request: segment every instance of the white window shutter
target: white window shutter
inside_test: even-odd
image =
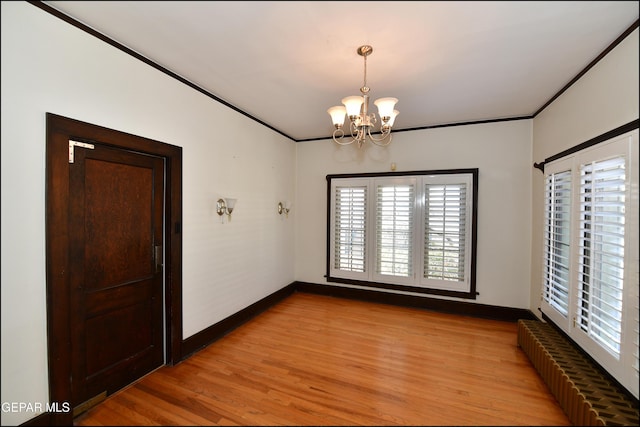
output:
[[[367,212],[367,186],[350,186],[348,187],[337,187],[335,191],[334,228],[334,261],[334,269],[353,272],[366,272],[367,242],[366,234]]]
[[[413,277],[413,247],[415,196],[415,184],[378,184],[376,191],[376,273],[383,275],[406,277]]]
[[[615,357],[619,359],[621,342],[624,271],[625,205],[625,157],[618,157],[606,160],[590,162],[581,166],[579,240],[577,325],[595,341]]]
[[[423,278],[444,280],[461,282],[465,280],[465,267],[466,258],[465,254],[468,222],[471,218],[467,218],[467,185],[463,183],[459,184],[426,184],[424,196],[425,216],[424,238],[425,244],[423,270]]]
[[[567,318],[569,309],[570,265],[571,246],[570,241],[571,217],[571,170],[550,174],[546,177],[545,190],[545,202],[544,245],[543,298],[549,306],[560,313],[563,317]]]

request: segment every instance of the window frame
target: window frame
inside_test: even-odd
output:
[[[467,169],[433,170],[398,172],[349,174],[337,174],[327,175],[327,237],[326,272],[325,277],[328,282],[356,285],[371,288],[384,289],[471,299],[476,299],[477,220],[478,204],[478,167]],[[424,242],[424,201],[420,199],[424,188],[419,188],[424,177],[430,176],[445,180],[447,176],[452,178],[463,175],[466,179],[469,204],[467,211],[470,216],[467,220],[471,228],[466,235],[469,240],[465,254],[465,267],[466,273],[464,290],[444,287],[441,282],[439,288],[432,287],[433,282],[423,278]],[[377,190],[376,183],[391,182],[407,182],[413,180],[415,184],[415,201],[413,225],[413,277],[388,276],[375,273],[376,263],[375,255],[371,253],[375,248],[376,233],[375,226],[376,217],[375,194]],[[333,192],[336,186],[342,183],[362,184],[366,182],[368,187],[367,224],[368,257],[366,263],[368,267],[364,273],[343,272],[333,267],[334,246],[334,215]]]

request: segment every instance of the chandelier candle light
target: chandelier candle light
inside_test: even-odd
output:
[[[337,144],[346,145],[356,142],[360,148],[367,138],[376,145],[385,146],[391,142],[391,128],[399,112],[393,108],[399,99],[389,97],[377,99],[374,103],[378,108],[378,113],[380,117],[380,137],[372,136],[371,129],[378,121],[374,113],[368,114],[369,100],[369,88],[367,84],[366,64],[367,56],[373,52],[373,48],[367,44],[357,48],[357,53],[364,57],[364,85],[359,89],[363,96],[349,96],[342,99],[343,106],[334,106],[327,110],[332,119],[335,129],[333,133],[333,139]],[[343,127],[345,115],[349,115],[351,139],[344,139],[345,134]]]

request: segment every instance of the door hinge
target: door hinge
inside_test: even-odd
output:
[[[79,147],[90,149],[94,149],[95,148],[93,144],[86,143],[70,140],[69,141],[69,163],[74,163],[74,147],[78,146]]]

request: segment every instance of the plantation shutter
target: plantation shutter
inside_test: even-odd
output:
[[[580,197],[578,294],[577,325],[595,341],[617,358],[619,358],[622,332],[622,305],[624,274],[625,196],[625,157],[618,157],[611,159],[581,165]]]
[[[335,202],[334,249],[334,269],[355,272],[366,272],[366,226],[367,186],[355,186],[353,187],[337,187],[335,191]]]
[[[544,247],[543,298],[550,306],[559,312],[566,318],[568,314],[569,297],[570,245],[571,207],[571,170],[550,174],[546,177],[545,190],[545,220]]]
[[[465,280],[466,244],[468,220],[467,215],[467,184],[426,184],[424,197],[425,201],[425,217],[424,240],[425,244],[423,270],[423,278],[462,282]]]
[[[413,277],[413,241],[415,185],[411,184],[378,184],[376,198],[376,270],[377,274],[405,277]]]

